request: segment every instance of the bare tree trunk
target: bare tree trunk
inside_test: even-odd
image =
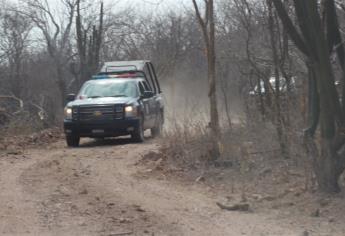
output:
[[[64,76],[63,70],[64,70],[62,65],[56,65],[57,80],[56,81],[58,87],[61,94],[61,102],[62,106],[65,106],[66,104],[67,88]]]
[[[196,0],[192,0],[195,9],[196,15],[202,30],[206,47],[208,67],[208,78],[209,90],[208,94],[210,105],[210,123],[211,133],[213,145],[212,155],[214,160],[218,159],[220,155],[220,147],[219,149],[220,142],[220,138],[221,134],[220,129],[219,119],[217,103],[216,80],[216,64],[215,41],[215,33],[214,10],[214,4],[213,0],[209,0],[205,1],[205,14],[204,18],[202,17],[198,6]]]
[[[82,21],[81,12],[81,6],[80,0],[77,0],[76,4],[77,4],[76,30],[77,37],[77,41],[79,60],[79,72],[80,76],[79,81],[79,86],[81,86],[83,82],[90,79],[90,77],[96,73],[99,68],[100,58],[100,51],[102,43],[103,33],[103,20],[104,16],[103,3],[101,3],[100,11],[99,16],[99,23],[98,28],[94,25],[92,28],[91,33],[84,29]]]
[[[344,49],[342,45],[337,43],[342,42],[340,35],[334,0],[327,0],[321,1],[322,16],[320,17],[318,1],[294,1],[294,7],[302,36],[294,25],[287,12],[281,0],[272,0],[280,17],[290,36],[299,50],[307,56],[309,65],[310,79],[312,87],[308,89],[312,94],[309,96],[312,110],[310,108],[311,125],[306,131],[307,151],[312,156],[314,164],[314,172],[316,176],[320,190],[329,193],[339,192],[340,189],[338,180],[345,168],[345,138],[343,133],[344,127],[344,106],[341,106],[338,93],[335,86],[335,81],[334,74],[330,59],[330,53],[334,47],[338,47],[338,57],[340,62],[344,63]],[[319,150],[314,140],[314,136],[318,125],[320,125],[321,135]]]
[[[225,109],[226,114],[228,123],[229,129],[232,129],[232,122],[231,118],[230,109],[227,93],[227,90],[228,86],[225,86],[224,80],[224,76],[222,76],[222,80],[221,91],[223,96]]]
[[[220,131],[219,118],[217,102],[216,81],[216,63],[215,40],[215,33],[214,10],[214,5],[213,0],[209,0],[208,4],[209,12],[209,26],[210,30],[209,35],[209,48],[207,49],[208,65],[208,71],[209,89],[209,93],[211,116],[211,126],[214,137],[216,137],[218,141],[220,137]]]
[[[286,131],[284,128],[284,118],[281,111],[281,91],[280,86],[281,88],[280,82],[281,84],[280,77],[281,79],[280,72],[280,62],[278,54],[277,45],[277,40],[276,36],[275,27],[274,15],[272,5],[272,0],[267,0],[268,10],[268,22],[269,20],[268,26],[270,34],[270,40],[272,51],[273,64],[274,68],[275,84],[275,88],[274,95],[275,93],[274,112],[275,110],[274,118],[274,122],[276,127],[281,153],[284,158],[289,158],[288,138],[287,137]]]

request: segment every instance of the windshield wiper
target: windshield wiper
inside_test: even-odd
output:
[[[93,99],[98,98],[113,97],[128,97],[125,95],[115,95],[111,96],[95,96],[87,97]]]
[[[125,95],[114,95],[112,96],[108,96],[111,97],[129,97]]]

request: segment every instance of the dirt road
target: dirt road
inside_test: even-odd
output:
[[[216,235],[227,235],[231,236],[248,235],[281,235],[302,235],[303,230],[289,226],[276,219],[275,214],[246,213],[222,211],[215,205],[216,197],[209,191],[196,184],[186,184],[180,183],[164,176],[150,177],[145,176],[145,167],[137,164],[142,154],[158,148],[152,139],[144,144],[132,144],[125,140],[111,140],[98,143],[92,140],[86,140],[78,149],[67,149],[63,141],[37,149],[8,152],[0,155],[0,235],[139,235]]]

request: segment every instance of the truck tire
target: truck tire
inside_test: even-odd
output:
[[[66,138],[67,146],[70,147],[78,147],[80,142],[80,137],[77,135],[67,135]]]
[[[155,128],[154,126],[151,130],[151,134],[153,138],[159,137],[162,133],[163,127],[163,114],[160,112],[156,120]]]
[[[131,133],[131,137],[134,142],[140,143],[144,142],[145,139],[144,134],[143,117],[141,117],[139,121],[138,127],[136,127],[134,131]]]

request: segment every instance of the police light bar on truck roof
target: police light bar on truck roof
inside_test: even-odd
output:
[[[146,60],[138,60],[136,61],[117,61],[105,62],[102,67],[99,74],[97,75],[117,75],[127,73],[136,73],[138,78],[139,77],[144,78],[145,80],[155,93],[160,93],[162,92],[160,87],[155,69],[153,65],[150,61]],[[124,77],[132,78],[132,76],[126,76]],[[119,76],[118,78],[123,78],[123,76]]]
[[[149,63],[149,61],[145,60],[139,60],[135,61],[115,61],[105,62],[102,68],[101,67],[101,72],[110,72],[129,71],[144,71],[144,70],[146,63]]]
[[[143,75],[139,73],[133,72],[135,73],[130,72],[132,73],[127,73],[113,74],[101,73],[97,75],[93,76],[92,75],[92,80],[108,79],[117,78],[134,78],[143,77]]]

